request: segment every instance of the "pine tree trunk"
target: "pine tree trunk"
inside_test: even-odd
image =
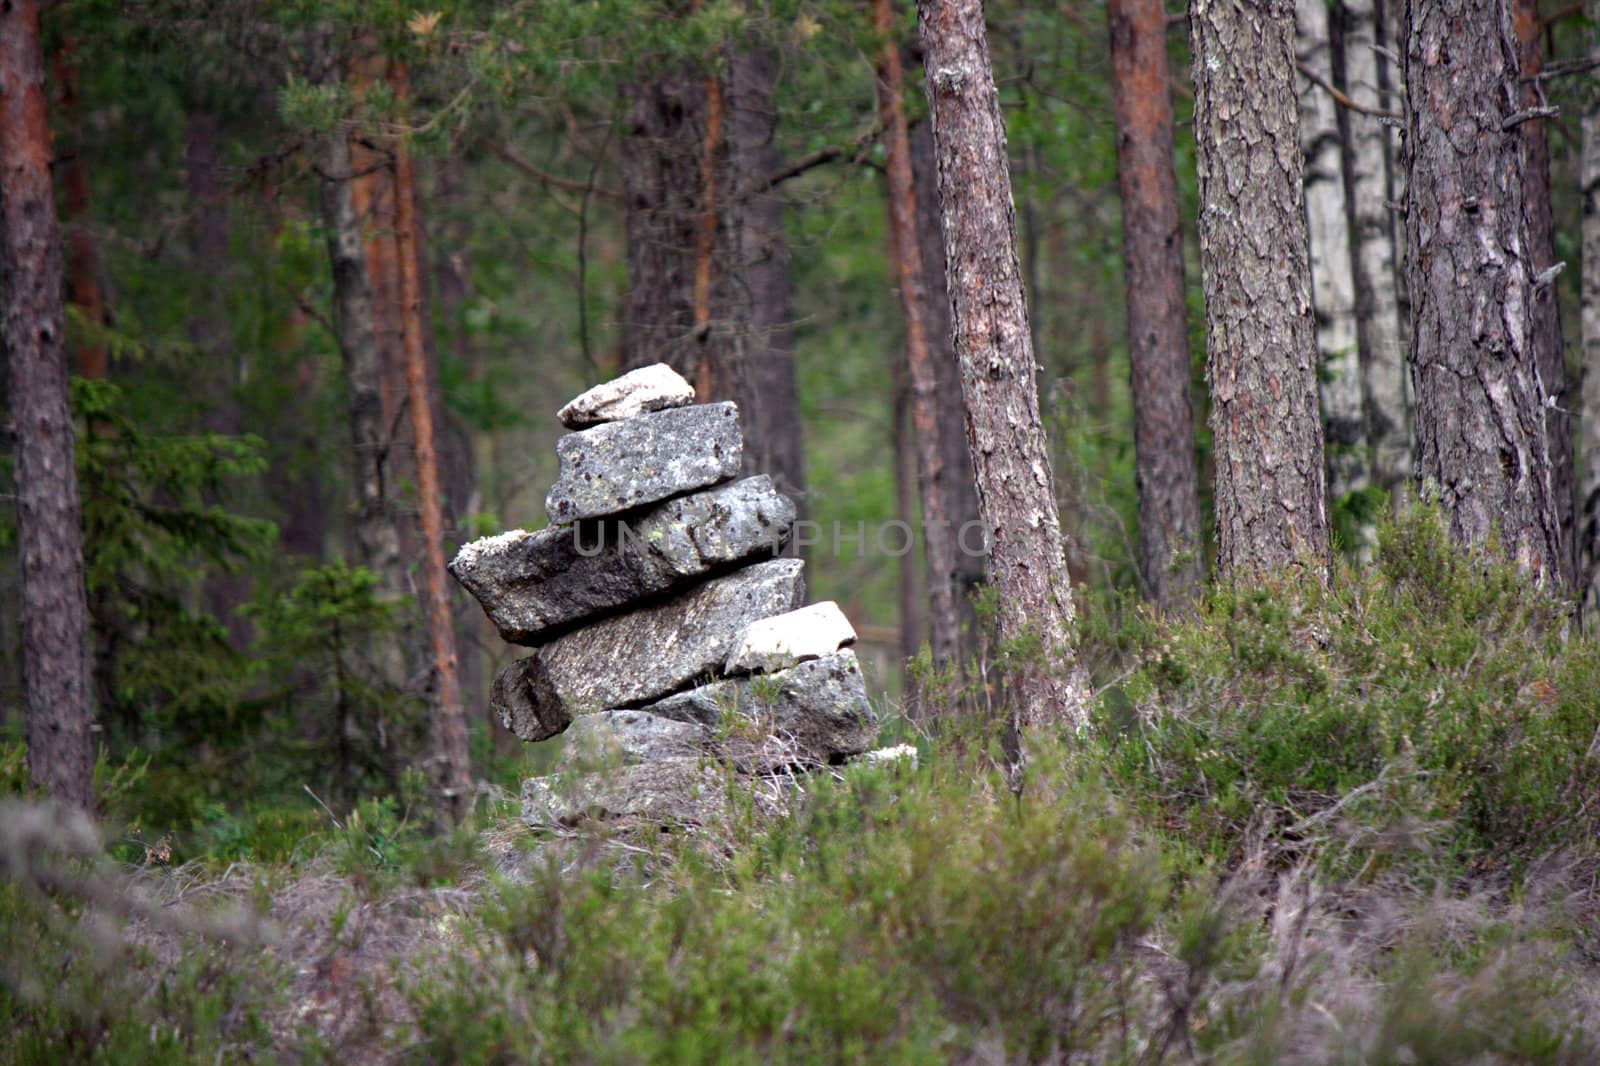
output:
[[[961,662],[971,662],[983,645],[975,599],[986,579],[983,527],[972,457],[966,434],[960,363],[954,349],[935,155],[931,124],[923,121],[910,130],[910,150],[915,182],[917,237],[923,268],[925,337],[935,369],[939,433],[947,514],[955,539],[956,576],[954,590],[959,626],[963,634]]]
[[[1304,78],[1300,85],[1300,138],[1305,154],[1304,194],[1317,348],[1321,365],[1320,396],[1325,433],[1329,499],[1334,503],[1366,490],[1370,483],[1369,456],[1355,315],[1355,291],[1339,122],[1334,101],[1325,89]],[[1300,65],[1329,85],[1336,80],[1327,0],[1295,0],[1296,50]],[[1372,542],[1372,529],[1366,526],[1360,533],[1363,551]]]
[[[1191,0],[1190,15],[1196,97],[1195,116],[1200,186],[1199,226],[1215,463],[1219,577],[1244,580],[1293,567],[1326,568],[1329,544],[1306,226],[1302,208],[1302,164],[1293,44],[1294,10],[1291,0],[1262,0],[1248,5],[1229,0]]]
[[[1344,161],[1355,295],[1356,324],[1372,475],[1377,484],[1392,493],[1411,479],[1411,432],[1403,323],[1401,312],[1390,174],[1389,130],[1378,117],[1346,109],[1340,116],[1346,132]],[[1380,51],[1381,25],[1374,0],[1345,0],[1344,6],[1343,89],[1357,104],[1369,109],[1396,109],[1391,63]]]
[[[426,768],[443,813],[451,822],[459,822],[470,809],[472,794],[465,719],[457,680],[457,655],[443,548],[444,533],[435,445],[426,348],[419,263],[414,169],[408,145],[398,139],[393,145],[395,164],[395,230],[409,415],[415,442],[426,616],[432,654],[433,700],[428,726]],[[398,61],[390,66],[389,82],[403,111],[408,95],[407,70]]]
[[[110,324],[101,278],[101,259],[93,231],[92,199],[83,152],[83,132],[75,40],[64,32],[53,56],[52,69],[56,94],[56,115],[61,125],[69,131],[69,141],[56,143],[55,172],[61,188],[61,216],[66,228],[65,245],[69,299],[89,327],[101,327]],[[101,339],[91,336],[78,343],[77,370],[80,377],[97,381],[109,376],[109,352]]]
[[[325,137],[321,147],[321,205],[334,289],[335,320],[344,373],[353,462],[354,513],[351,519],[359,560],[382,579],[386,589],[392,591],[393,575],[403,567],[399,536],[388,510],[384,475],[387,428],[382,409],[380,357],[375,334],[374,317],[362,228],[356,202],[350,132],[342,129]]]
[[[1406,221],[1408,286],[1413,305],[1412,373],[1415,390],[1418,467],[1425,494],[1436,494],[1459,543],[1481,546],[1493,539],[1542,586],[1562,586],[1560,515],[1553,491],[1542,411],[1543,396],[1531,320],[1534,295],[1522,202],[1520,132],[1505,122],[1520,109],[1517,52],[1506,0],[1407,0],[1403,78],[1408,96]]]
[[[1575,488],[1572,428],[1569,417],[1572,398],[1567,390],[1565,346],[1556,285],[1552,275],[1546,284],[1533,286],[1532,341],[1544,396],[1554,401],[1543,409],[1552,488],[1560,524],[1563,578],[1571,581],[1575,566]],[[1544,120],[1536,119],[1518,124],[1522,149],[1521,178],[1524,217],[1528,235],[1527,256],[1535,278],[1552,269],[1556,263],[1550,195],[1550,158]],[[1513,0],[1513,23],[1517,40],[1521,86],[1520,109],[1548,107],[1542,83],[1532,79],[1542,70],[1541,29],[1537,0]]]
[[[716,177],[723,190],[725,224],[715,269],[718,305],[707,357],[721,368],[721,377],[730,383],[715,398],[737,400],[745,433],[744,470],[770,475],[778,489],[792,497],[803,513],[806,476],[795,372],[788,243],[784,229],[784,202],[775,189],[746,196],[745,186],[777,170],[781,162],[775,139],[777,112],[773,99],[777,70],[771,52],[755,44],[730,53],[726,68],[727,84],[722,103],[723,136],[726,146],[725,174]]]
[[[942,666],[959,662],[959,622],[955,606],[955,535],[946,506],[944,457],[940,444],[937,376],[928,343],[924,315],[926,301],[925,274],[919,246],[915,194],[908,131],[902,104],[903,77],[893,0],[874,0],[874,27],[881,41],[877,67],[878,112],[885,150],[888,228],[905,333],[905,356],[927,577],[930,647],[934,663]]]
[[[1585,626],[1590,628],[1600,617],[1600,94],[1596,94],[1581,117],[1580,186],[1582,205],[1581,236],[1581,321],[1582,359],[1580,415],[1582,474],[1578,495],[1579,562],[1578,583]],[[1590,29],[1588,37],[1591,50],[1600,49],[1600,0],[1586,0],[1584,10]]]
[[[1183,266],[1183,250],[1175,172],[1165,13],[1160,0],[1112,0],[1107,4],[1115,117],[1119,190],[1122,209],[1131,388],[1133,408],[1141,586],[1146,598],[1166,606],[1192,599],[1203,576]]]
[[[91,719],[82,533],[75,465],[75,430],[69,406],[62,292],[62,250],[54,203],[38,0],[12,0],[0,5],[0,324],[0,336],[8,370],[8,399],[15,442],[18,565],[25,728],[31,780],[58,801],[88,810],[93,808]]]
[[[696,336],[693,293],[694,259],[701,215],[699,159],[703,143],[703,81],[683,72],[671,72],[634,86],[621,152],[621,169],[624,188],[627,286],[622,366],[626,370],[665,361],[692,383],[699,378],[705,338]]]
[[[1081,728],[1087,721],[1089,694],[1085,674],[1072,646],[1073,599],[1064,568],[1063,541],[1055,505],[1052,470],[1039,410],[1035,364],[1018,261],[1004,127],[990,63],[980,0],[918,0],[919,23],[925,48],[926,85],[936,154],[955,348],[960,362],[968,434],[989,550],[988,573],[998,595],[1000,637],[1021,646],[1037,641],[1035,661],[1020,661],[1006,702],[1015,729],[1061,723]]]

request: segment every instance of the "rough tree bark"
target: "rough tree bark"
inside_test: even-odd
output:
[[[323,139],[320,152],[321,204],[334,288],[335,321],[344,374],[353,463],[352,478],[356,504],[351,528],[361,562],[383,578],[386,589],[394,582],[391,576],[403,567],[400,540],[387,504],[384,477],[387,432],[381,397],[381,363],[375,335],[373,303],[368,277],[365,243],[357,203],[350,132],[342,128]]]
[[[1300,137],[1305,155],[1304,194],[1317,346],[1321,363],[1320,396],[1325,435],[1329,498],[1335,503],[1354,493],[1363,492],[1371,482],[1355,312],[1356,301],[1339,122],[1333,97],[1307,77],[1300,84]],[[1327,0],[1295,0],[1296,52],[1300,65],[1328,86],[1336,80]],[[1363,550],[1372,542],[1371,526],[1360,530]]]
[[[989,549],[988,574],[998,593],[1000,637],[1023,645],[1037,639],[1040,653],[1034,661],[1021,661],[1006,697],[1011,724],[1017,729],[1063,722],[1080,728],[1086,723],[1089,695],[1085,674],[1072,645],[1073,599],[1064,568],[1063,540],[1055,504],[1050,459],[1040,417],[1034,356],[1016,250],[1016,231],[1002,121],[979,0],[918,0],[919,23],[925,51],[925,79],[937,161],[955,346],[960,362],[967,431]]]
[[[82,534],[75,466],[75,430],[69,406],[62,292],[62,250],[54,200],[38,0],[14,0],[0,5],[0,324],[8,375],[8,398],[14,435],[22,666],[26,737],[31,780],[58,801],[88,810],[93,808],[91,720]]]
[[[1411,479],[1411,435],[1403,322],[1401,312],[1390,173],[1389,129],[1377,115],[1343,108],[1339,116],[1344,128],[1344,163],[1355,295],[1356,324],[1372,475],[1377,484],[1392,494]],[[1382,51],[1382,25],[1374,0],[1344,0],[1343,90],[1358,106],[1372,111],[1396,108],[1389,61]]]
[[[1595,95],[1581,117],[1580,186],[1582,205],[1581,238],[1581,411],[1580,415],[1582,474],[1578,490],[1578,586],[1585,627],[1592,626],[1600,617],[1600,94]],[[1590,29],[1590,50],[1600,49],[1600,0],[1585,0],[1584,9]]]
[[[465,717],[458,688],[457,657],[443,547],[443,524],[424,333],[429,325],[423,320],[417,232],[414,166],[407,145],[398,139],[392,144],[395,163],[395,240],[399,270],[400,303],[409,413],[414,438],[425,591],[425,610],[432,654],[433,704],[428,722],[426,768],[444,815],[455,823],[468,812],[472,798]],[[390,65],[389,82],[403,111],[409,94],[406,66],[395,62]]]
[[[698,381],[705,340],[695,334],[693,289],[693,256],[701,216],[699,159],[702,143],[703,82],[685,71],[674,71],[634,84],[621,150],[621,168],[624,190],[627,277],[622,366],[626,370],[665,361],[691,382]]]
[[[1174,163],[1173,123],[1166,44],[1166,16],[1160,0],[1112,0],[1107,4],[1120,199],[1122,209],[1131,388],[1133,406],[1141,586],[1146,598],[1166,606],[1192,599],[1203,575],[1184,288],[1183,251]]]
[[[1496,537],[1504,550],[1541,586],[1560,587],[1563,577],[1559,506],[1554,497],[1542,411],[1544,398],[1531,322],[1534,282],[1523,211],[1520,132],[1513,123],[1521,102],[1516,44],[1507,0],[1408,0],[1405,15],[1404,80],[1408,99],[1406,221],[1408,286],[1413,306],[1412,370],[1416,408],[1418,469],[1425,493],[1437,494],[1458,542],[1479,546]]]
[[[946,505],[944,457],[940,444],[937,376],[928,342],[924,312],[926,301],[925,274],[919,245],[915,194],[908,131],[902,103],[904,85],[893,0],[873,0],[874,27],[881,41],[877,65],[877,105],[885,152],[889,238],[905,333],[904,353],[926,565],[930,648],[934,664],[942,666],[960,661],[959,621],[955,605],[956,536]]]
[[[1543,409],[1552,488],[1560,524],[1563,577],[1571,581],[1575,571],[1575,491],[1573,441],[1570,414],[1571,398],[1567,390],[1565,345],[1554,274],[1545,274],[1556,266],[1550,191],[1550,158],[1544,120],[1534,119],[1518,124],[1522,150],[1521,174],[1523,211],[1528,237],[1527,258],[1536,279],[1545,276],[1546,282],[1533,285],[1531,315],[1532,341],[1544,396],[1553,401]],[[1524,111],[1548,106],[1542,83],[1535,78],[1542,68],[1541,29],[1537,0],[1513,0],[1513,24],[1517,42],[1521,91],[1518,106]]]
[[[714,398],[738,401],[746,434],[744,466],[747,473],[767,473],[779,489],[794,499],[803,516],[806,478],[795,369],[788,244],[784,228],[784,203],[776,189],[746,195],[747,185],[778,170],[782,162],[775,139],[777,112],[773,99],[777,67],[770,49],[754,41],[729,52],[722,104],[725,174],[719,176],[724,206],[719,261],[715,264],[717,299],[709,357],[727,383]]]
[[[1219,576],[1241,580],[1301,566],[1324,571],[1328,554],[1322,433],[1318,410],[1317,367],[1305,222],[1301,207],[1303,157],[1298,133],[1293,0],[1190,0],[1190,16],[1196,96],[1195,117],[1200,185],[1199,226],[1214,444]]]

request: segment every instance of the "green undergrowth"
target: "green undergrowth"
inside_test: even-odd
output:
[[[500,811],[444,836],[402,795],[293,814],[272,806],[229,815],[189,842],[202,856],[174,869],[147,840],[99,837],[39,806],[17,801],[0,814],[0,1062],[601,1062],[1589,1063],[1600,1057],[1600,900],[1595,853],[1600,677],[1593,642],[1567,634],[1563,605],[1531,595],[1516,572],[1454,550],[1433,513],[1419,508],[1384,526],[1374,566],[1317,582],[1216,590],[1183,617],[1129,611],[1090,657],[1121,664],[1087,738],[1030,737],[1021,781],[976,728],[922,747],[921,767],[857,767],[809,783],[788,814],[732,803],[727,821],[675,832],[618,823],[533,835]],[[139,810],[139,768],[101,767],[110,806]],[[0,746],[0,780],[20,792],[24,770],[17,745]]]
[[[1362,571],[1341,565],[1326,588],[1314,580],[1214,589],[1190,617],[1139,617],[1124,633],[1136,669],[1103,704],[1101,740],[1112,788],[1188,849],[1225,862],[1264,842],[1283,854],[1312,853],[1346,876],[1367,877],[1397,862],[1435,875],[1491,867],[1513,875],[1550,850],[1587,847],[1600,827],[1600,649],[1593,638],[1569,636],[1567,604],[1532,592],[1521,573],[1489,556],[1465,554],[1451,543],[1436,512],[1419,505],[1381,527],[1375,565]]]

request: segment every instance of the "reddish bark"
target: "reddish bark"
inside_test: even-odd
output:
[[[7,362],[10,412],[14,430],[22,673],[30,778],[58,801],[89,810],[93,805],[91,719],[81,522],[75,467],[75,432],[69,405],[62,293],[62,247],[55,211],[38,0],[0,2],[0,339]]]
[[[924,314],[927,296],[924,271],[918,239],[917,213],[908,131],[902,103],[903,75],[892,0],[874,0],[874,26],[881,39],[877,68],[878,111],[885,145],[890,243],[905,331],[905,351],[927,573],[930,643],[934,663],[942,666],[959,660],[959,625],[955,604],[955,532],[951,526],[944,488],[945,474],[940,439],[936,373],[928,344]]]
[[[443,551],[443,526],[425,343],[415,212],[415,177],[410,152],[402,141],[393,144],[394,166],[395,243],[408,406],[415,442],[426,607],[434,678],[434,704],[429,721],[427,767],[444,815],[457,822],[468,812],[472,798],[465,718],[458,689],[457,658]],[[396,62],[390,66],[389,81],[402,108],[409,92],[406,66]]]
[[[1111,0],[1108,4],[1119,185],[1122,208],[1131,385],[1134,419],[1140,574],[1146,596],[1164,605],[1193,597],[1201,581],[1200,528],[1184,287],[1183,253],[1173,155],[1173,120],[1170,98],[1165,13],[1160,0]]]
[[[57,144],[56,174],[61,186],[61,215],[66,227],[65,244],[69,301],[76,306],[82,319],[92,327],[108,325],[108,311],[100,280],[102,269],[98,246],[93,233],[92,200],[86,167],[82,156],[81,113],[75,39],[64,33],[52,59],[58,120],[72,138],[66,145]],[[77,345],[78,374],[86,379],[103,380],[109,372],[108,349],[101,339],[90,335]]]

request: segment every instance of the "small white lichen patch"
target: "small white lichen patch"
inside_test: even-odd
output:
[[[519,528],[496,535],[477,539],[462,546],[450,565],[452,569],[469,571],[476,568],[484,556],[490,556],[501,554],[529,535],[528,531]]]

